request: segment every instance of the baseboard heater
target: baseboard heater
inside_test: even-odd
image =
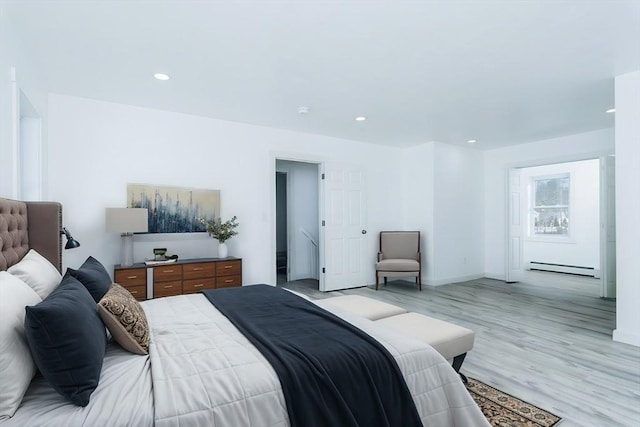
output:
[[[531,261],[529,264],[529,270],[544,271],[555,272],[578,275],[584,276],[588,276],[596,278],[600,278],[600,270],[592,267],[578,266],[561,264],[547,263]]]

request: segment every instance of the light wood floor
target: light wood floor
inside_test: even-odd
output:
[[[543,287],[557,289],[578,295],[587,296],[598,298],[601,294],[601,286],[600,279],[596,279],[592,277],[567,274],[539,271],[532,271],[524,271],[522,282],[534,287]]]
[[[307,280],[286,283],[282,285],[315,298],[324,298],[344,294],[357,294],[381,300],[421,313],[470,328],[476,332],[474,348],[468,355],[462,367],[462,372],[508,393],[555,413],[564,419],[559,426],[640,426],[640,348],[612,341],[611,337],[615,324],[615,301],[583,295],[575,290],[544,284],[509,284],[489,278],[435,287],[424,286],[421,293],[413,283],[401,281],[391,282],[376,292],[373,286],[326,293],[318,292],[317,281]]]

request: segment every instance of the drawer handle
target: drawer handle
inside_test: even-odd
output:
[[[201,267],[195,267],[191,270],[195,271],[199,271],[205,269]]]
[[[138,277],[139,276],[136,275],[132,276],[127,276],[127,279],[134,279]]]
[[[166,289],[170,289],[173,288],[173,285],[166,285],[162,288]]]
[[[136,290],[131,290],[129,292],[133,295],[135,295],[139,292]]]
[[[233,268],[233,266],[231,265],[227,265],[223,267],[226,269]]]
[[[234,281],[230,279],[228,279],[224,281],[226,282],[224,283],[230,283]]]
[[[205,285],[203,284],[195,284],[194,287],[195,288],[203,287]]]
[[[172,269],[170,270],[162,270],[162,272],[166,273],[170,273],[175,271]]]

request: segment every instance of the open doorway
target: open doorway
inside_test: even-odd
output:
[[[276,172],[276,260],[277,284],[280,285],[288,281],[288,247],[287,224],[287,172]]]
[[[523,223],[526,230],[523,241],[524,273],[523,282],[541,285],[549,284],[572,290],[580,295],[600,297],[600,197],[599,193],[600,175],[599,159],[586,160],[525,168],[521,170],[523,186],[526,190],[524,200],[527,208],[523,210],[525,216]]]
[[[615,254],[611,254],[610,247],[607,243],[612,224],[613,194],[613,183],[609,181],[612,174],[607,173],[608,156],[591,159],[527,167],[512,168],[509,172],[509,227],[507,267],[507,281],[565,290],[578,295],[590,297],[615,297]]]
[[[275,193],[276,201],[276,259],[277,285],[292,281],[299,281],[314,290],[318,290],[319,284],[319,164],[305,162],[276,159],[276,189]]]

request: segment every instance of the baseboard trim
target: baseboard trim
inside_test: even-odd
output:
[[[461,276],[444,279],[430,280],[423,281],[424,286],[425,285],[434,287],[449,284],[461,282],[478,279],[485,277],[483,274],[474,274],[476,275]]]
[[[579,275],[583,276],[599,278],[599,269],[592,267],[571,265],[565,264],[549,263],[537,261],[529,261],[527,264],[527,270],[536,271],[544,271]]]
[[[615,329],[613,332],[613,340],[615,341],[624,343],[636,346],[636,347],[640,347],[640,334],[632,332],[624,331],[626,330]]]

